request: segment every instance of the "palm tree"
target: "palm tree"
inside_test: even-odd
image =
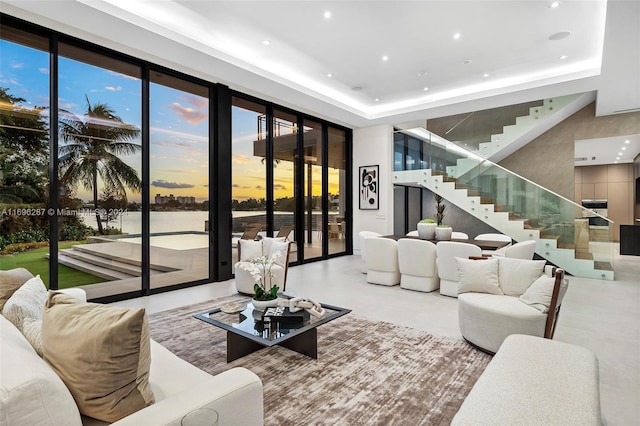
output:
[[[137,172],[122,160],[121,156],[131,155],[141,150],[141,145],[132,142],[140,135],[140,129],[132,125],[124,123],[107,104],[99,103],[92,105],[86,94],[87,110],[83,117],[78,117],[72,113],[62,112],[60,122],[60,137],[65,144],[59,148],[59,162],[62,181],[75,189],[81,183],[86,190],[92,191],[98,229],[100,234],[104,233],[98,209],[98,175],[106,188],[110,188],[126,200],[126,188],[136,191],[141,191],[142,184]]]

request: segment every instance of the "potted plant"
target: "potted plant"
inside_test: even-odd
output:
[[[436,221],[437,225],[435,231],[435,238],[438,240],[450,240],[452,233],[452,228],[448,225],[443,224],[443,218],[444,220],[446,206],[443,202],[443,197],[437,194],[433,194],[436,202]]]
[[[435,238],[436,224],[434,220],[429,218],[425,218],[418,222],[417,227],[418,234],[420,239],[432,240]]]
[[[272,272],[272,267],[283,254],[279,251],[268,257],[264,255],[244,262],[239,267],[246,270],[251,274],[255,281],[254,288],[254,296],[252,300],[252,304],[256,310],[263,311],[267,308],[277,306],[278,302],[278,296],[279,286],[271,284],[274,276]]]

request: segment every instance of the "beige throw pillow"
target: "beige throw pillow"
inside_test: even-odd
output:
[[[44,358],[61,378],[72,394],[81,413],[107,422],[114,422],[153,403],[154,397],[149,384],[150,352],[150,342],[147,319],[144,309],[129,309],[92,303],[79,303],[75,298],[61,293],[51,292],[44,311],[42,329],[42,339]]]
[[[555,282],[555,278],[545,275],[541,275],[519,298],[521,301],[537,309],[543,313],[548,313],[553,293]],[[568,287],[568,283],[565,278],[560,285],[557,304],[558,306],[561,304]]]
[[[27,270],[23,268],[16,268],[9,270],[0,270],[0,310],[1,312],[6,302],[12,295],[15,291],[27,281],[34,276]]]
[[[458,271],[458,294],[469,292],[485,293],[502,295],[503,293],[499,286],[498,277],[498,259],[478,260],[467,259],[455,257]]]
[[[544,273],[545,260],[532,260],[502,257],[498,257],[499,281],[501,289],[505,295],[516,296],[520,296],[528,289],[530,285]]]
[[[12,296],[7,300],[2,311],[2,315],[16,326],[23,334],[23,322],[28,319],[42,320],[44,306],[48,296],[46,287],[39,275],[30,279],[14,292]]]

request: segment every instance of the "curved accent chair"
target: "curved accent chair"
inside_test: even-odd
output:
[[[459,257],[467,259],[472,256],[482,256],[482,251],[478,246],[468,243],[445,241],[440,241],[437,245],[437,261],[438,275],[440,279],[440,294],[452,297],[457,297],[458,293],[458,271],[455,257]]]
[[[365,238],[366,253],[367,275],[367,282],[374,284],[393,286],[400,283],[400,276],[398,260],[398,242],[390,238]]]
[[[236,290],[241,294],[254,295],[254,287],[255,281],[251,274],[241,267],[242,263],[258,257],[264,256],[271,257],[276,251],[280,251],[282,255],[272,267],[270,272],[274,275],[271,279],[271,285],[277,285],[283,292],[286,288],[286,283],[291,245],[291,243],[284,238],[272,238],[266,237],[256,241],[250,240],[240,240],[238,246],[238,257],[239,261],[234,265]]]
[[[505,290],[505,294],[494,294],[474,292],[461,293],[458,297],[458,311],[460,331],[464,339],[476,347],[488,353],[496,353],[506,338],[513,334],[522,334],[553,339],[557,318],[568,283],[564,278],[564,270],[553,268],[552,277],[542,272],[538,278],[523,271],[522,267],[510,265],[511,288],[520,288],[514,292],[509,292],[503,276],[499,281],[500,287]],[[539,262],[519,259],[497,258],[498,261]],[[524,276],[528,276],[534,281],[527,288]],[[474,262],[487,262],[484,260],[478,260]],[[543,268],[537,268],[539,272]]]
[[[477,240],[493,241],[508,242],[509,244],[501,248],[509,247],[513,241],[511,237],[507,235],[498,233],[485,233],[477,235],[474,239]],[[490,256],[496,252],[493,250],[482,250],[482,256]]]
[[[372,231],[359,231],[359,242],[361,261],[362,261],[361,266],[361,272],[365,274],[367,273],[366,258],[365,239],[370,238],[380,237],[382,234]]]
[[[451,239],[464,239],[468,240],[469,238],[468,234],[461,232],[452,231]]]
[[[435,244],[430,241],[404,238],[398,240],[398,258],[399,270],[401,275],[400,284],[400,288],[425,292],[430,292],[439,289],[439,281],[437,269],[437,249]]]
[[[496,250],[493,254],[493,256],[501,256],[513,258],[532,260],[534,256],[535,252],[536,244],[536,240],[527,240]]]
[[[416,230],[412,231],[409,231],[406,235],[406,236],[415,237],[419,237],[418,231]]]

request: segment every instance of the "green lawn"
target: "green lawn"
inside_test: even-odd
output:
[[[44,283],[49,286],[49,261],[45,256],[49,251],[49,247],[43,247],[38,249],[12,255],[0,256],[0,270],[6,270],[18,267],[22,267],[28,270],[34,275],[40,275]],[[88,284],[92,284],[107,281],[103,279],[68,267],[63,265],[59,265],[58,274],[59,288],[69,288]],[[65,249],[78,244],[82,244],[85,242],[71,241],[59,242],[59,249]]]

